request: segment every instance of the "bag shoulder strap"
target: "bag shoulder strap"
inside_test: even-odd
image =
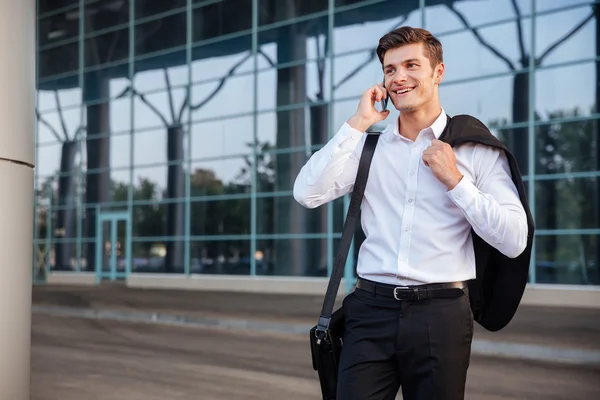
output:
[[[319,319],[317,325],[316,332],[324,332],[328,329],[335,301],[343,273],[348,254],[349,248],[354,235],[356,222],[360,209],[368,177],[371,162],[380,134],[368,132],[362,152],[350,202],[337,254],[328,285]]]

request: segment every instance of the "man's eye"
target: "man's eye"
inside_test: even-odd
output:
[[[414,63],[409,63],[408,66],[410,68],[417,67],[418,65]]]

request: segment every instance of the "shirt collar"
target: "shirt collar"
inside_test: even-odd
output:
[[[447,124],[447,116],[444,109],[442,107],[440,114],[433,123],[432,125],[424,129],[422,132],[432,132],[436,139],[439,139]],[[388,134],[388,137],[401,137],[399,130],[399,121],[397,117],[394,123],[388,125],[386,130]]]

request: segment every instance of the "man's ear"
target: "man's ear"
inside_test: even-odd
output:
[[[439,85],[442,81],[444,76],[445,70],[445,66],[443,62],[437,65],[434,72],[434,79],[435,83]]]

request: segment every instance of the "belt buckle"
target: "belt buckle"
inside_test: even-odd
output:
[[[400,289],[411,289],[407,286],[397,286],[399,287],[395,287],[393,291],[394,298],[399,301],[403,299],[398,298],[397,290],[398,291]]]

